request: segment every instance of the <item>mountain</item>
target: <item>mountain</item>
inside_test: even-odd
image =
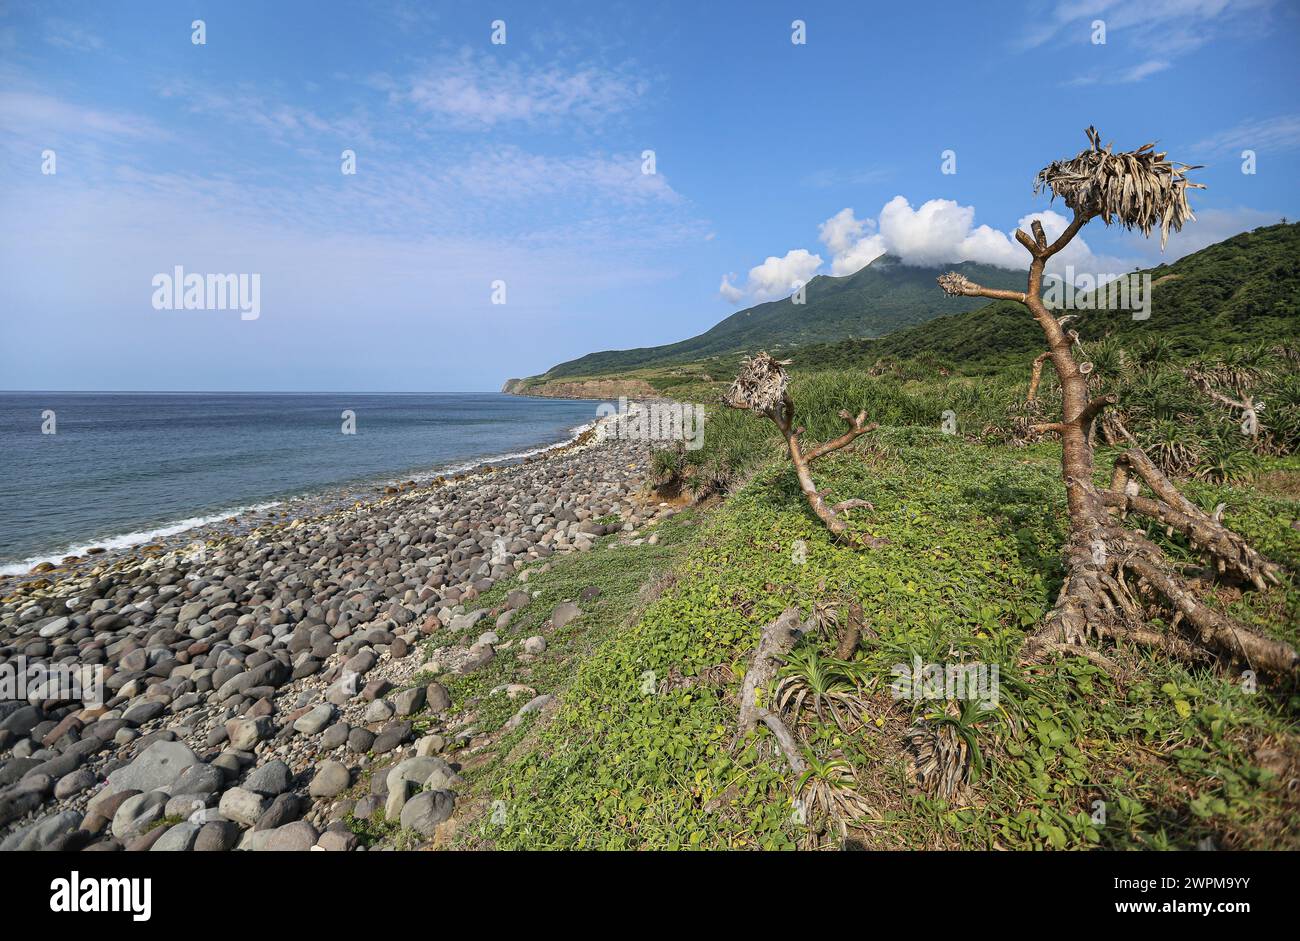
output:
[[[1253,342],[1295,342],[1300,335],[1300,223],[1266,226],[1231,237],[1175,261],[1141,272],[1152,276],[1151,315],[1147,320],[1134,320],[1129,312],[1112,310],[1080,311],[1070,325],[1086,343],[1113,336],[1126,344],[1159,339],[1171,352],[1187,354]],[[1043,350],[1042,330],[1020,304],[994,301],[975,310],[940,318],[878,339],[841,341],[807,346],[792,353],[797,368],[811,370],[869,364],[880,358],[905,359],[926,356],[957,367],[1024,360]]]
[[[939,317],[972,309],[985,303],[979,298],[949,297],[936,287],[936,276],[953,269],[988,287],[1011,288],[1024,285],[1024,273],[976,263],[930,267],[907,266],[892,256],[882,256],[854,274],[841,277],[817,276],[806,285],[806,304],[797,305],[789,298],[763,303],[732,314],[706,332],[692,338],[663,346],[593,353],[553,367],[541,379],[549,380],[622,372],[626,370],[680,364],[718,355],[765,350],[772,352],[804,345],[856,337],[877,337]]]

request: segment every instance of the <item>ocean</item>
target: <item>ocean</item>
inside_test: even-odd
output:
[[[26,572],[37,562],[85,552],[89,547],[119,548],[164,537],[238,513],[349,486],[372,485],[459,471],[480,463],[517,459],[566,440],[597,417],[596,402],[531,398],[494,394],[52,393],[0,392],[0,575]],[[345,409],[353,414],[355,434],[344,433]]]

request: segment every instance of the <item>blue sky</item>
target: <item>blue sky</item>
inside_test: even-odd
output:
[[[1125,150],[1157,138],[1176,160],[1206,164],[1192,202],[1199,218],[1167,246],[1167,259],[1300,211],[1295,180],[1300,169],[1300,14],[1293,2],[1209,0],[861,4],[808,2],[684,3],[166,3],[0,3],[0,389],[483,391],[589,351],[678,341],[810,274],[847,274],[884,250],[919,264],[976,259],[1024,266],[1009,233],[1031,212],[1054,224],[1051,205],[1030,191],[1037,169],[1083,148],[1088,123]],[[179,265],[189,272],[259,274],[260,317],[244,321],[237,311],[154,309],[152,278]],[[1092,224],[1066,261],[1099,272],[1159,260],[1159,243]],[[343,150],[356,152],[356,174],[341,173]],[[505,44],[492,44],[492,20],[506,22]],[[793,20],[806,23],[806,44],[791,43]],[[1242,173],[1242,150],[1256,152],[1256,173]],[[204,20],[206,44],[192,43],[192,20]],[[492,304],[493,282],[504,281],[506,304]],[[1106,43],[1093,43],[1095,19],[1105,22]],[[946,150],[955,153],[956,173],[941,172]],[[54,151],[56,173],[42,173],[46,150]],[[654,174],[644,173],[643,151],[654,150]]]

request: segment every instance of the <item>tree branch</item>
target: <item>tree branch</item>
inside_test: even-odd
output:
[[[1092,214],[1086,214],[1076,210],[1073,219],[1061,235],[1050,245],[1043,249],[1037,256],[1046,260],[1062,250],[1075,236],[1082,227],[1092,218]]]
[[[859,412],[857,416],[851,416],[847,410],[840,410],[839,417],[847,422],[851,427],[842,435],[810,450],[803,455],[805,460],[810,462],[819,457],[848,445],[860,435],[871,432],[879,427],[878,423],[864,424],[866,417],[865,411]]]
[[[975,296],[998,300],[1008,300],[1026,304],[1026,293],[1009,290],[986,288],[972,281],[957,272],[948,272],[937,279],[942,289],[951,296]]]
[[[1105,408],[1118,402],[1118,396],[1112,392],[1095,398],[1086,404],[1077,419],[1086,425],[1090,422]]]
[[[1031,378],[1026,400],[1029,404],[1035,402],[1037,393],[1041,379],[1043,367],[1043,363],[1052,356],[1051,351],[1047,351],[1040,354],[1033,360]]]

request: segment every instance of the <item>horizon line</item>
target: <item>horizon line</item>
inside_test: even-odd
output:
[[[345,390],[110,390],[0,389],[0,394],[81,394],[144,395],[289,395],[508,395],[509,393],[482,391],[443,391],[437,392],[415,391],[367,391]]]

